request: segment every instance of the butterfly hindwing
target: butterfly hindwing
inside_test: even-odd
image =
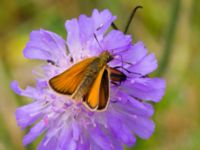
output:
[[[107,69],[106,68],[103,74],[101,83],[100,87],[99,100],[99,105],[97,109],[100,110],[102,110],[106,108],[108,103],[109,97],[109,82],[110,84],[109,77],[109,73]]]
[[[105,108],[106,108],[108,102],[109,96],[109,75],[108,73],[107,66],[104,66],[100,71],[98,74],[98,75],[91,87],[88,93],[84,96],[83,100],[88,107],[93,110],[97,110],[95,109],[101,110]]]
[[[74,65],[70,68],[62,73],[54,77],[49,80],[49,85],[57,92],[62,94],[71,95],[75,92],[77,88],[80,84],[84,77],[85,72],[87,67],[94,61],[96,57],[90,57],[92,58],[88,58]]]

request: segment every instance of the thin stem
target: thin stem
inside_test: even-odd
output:
[[[171,5],[173,5],[171,17],[168,30],[167,30],[168,32],[166,34],[166,43],[165,43],[163,55],[162,55],[160,63],[160,68],[158,70],[157,74],[158,76],[162,76],[166,70],[169,64],[171,54],[173,46],[175,33],[176,29],[177,21],[178,21],[179,13],[181,5],[181,1],[179,0],[175,0],[173,4]]]

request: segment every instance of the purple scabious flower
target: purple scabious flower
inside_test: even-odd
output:
[[[124,145],[131,146],[135,144],[137,136],[143,139],[148,139],[151,135],[155,127],[154,122],[150,119],[154,111],[152,105],[148,102],[159,102],[164,94],[165,88],[165,81],[159,78],[149,78],[148,74],[154,71],[157,67],[157,62],[154,54],[148,54],[143,42],[138,42],[132,45],[132,40],[130,35],[125,35],[119,30],[107,30],[116,17],[111,14],[109,10],[104,10],[100,12],[95,9],[90,17],[82,15],[77,19],[67,20],[65,24],[67,32],[67,39],[65,40],[55,33],[42,29],[30,32],[30,40],[27,44],[24,50],[24,57],[31,59],[39,59],[49,62],[42,66],[43,71],[43,75],[37,78],[35,87],[29,86],[25,89],[21,89],[16,81],[12,82],[11,87],[19,95],[28,97],[32,99],[31,103],[16,109],[16,119],[19,126],[23,129],[28,126],[33,125],[29,133],[23,138],[23,144],[26,145],[30,143],[45,132],[45,136],[38,146],[38,150],[101,150],[122,150]],[[83,59],[94,56],[98,56],[103,50],[107,50],[116,57],[108,64],[110,67],[121,66],[129,71],[120,70],[125,72],[127,79],[117,86],[111,83],[110,86],[110,99],[109,104],[106,110],[102,112],[92,111],[85,107],[81,102],[73,101],[66,96],[57,93],[49,87],[48,82],[51,78],[61,73]],[[94,33],[98,40],[98,43],[94,37]]]

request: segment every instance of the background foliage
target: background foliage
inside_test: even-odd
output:
[[[129,30],[133,37],[134,42],[142,40],[150,51],[155,53],[159,61],[160,69],[151,76],[157,75],[162,76],[167,80],[167,87],[166,94],[163,100],[155,106],[155,115],[152,117],[156,124],[155,134],[148,140],[142,140],[138,139],[136,146],[129,149],[152,150],[196,150],[200,149],[200,92],[200,52],[199,48],[200,38],[200,0],[152,0],[150,1],[138,0],[48,0],[1,0],[0,5],[0,103],[0,150],[25,150],[23,149],[33,150],[40,139],[27,147],[22,147],[22,139],[23,135],[26,131],[22,132],[19,127],[17,127],[14,115],[15,108],[30,101],[23,97],[19,97],[13,93],[10,88],[10,82],[13,80],[19,80],[21,86],[34,85],[34,76],[31,70],[36,67],[43,62],[39,61],[32,61],[28,60],[23,57],[22,51],[29,38],[29,33],[35,29],[44,28],[55,32],[65,37],[66,33],[64,27],[65,20],[70,18],[77,17],[82,13],[90,15],[93,8],[97,8],[101,10],[107,8],[111,10],[113,14],[118,16],[116,23],[120,29],[124,29],[128,17],[133,8],[137,5],[142,5],[144,8],[138,12]]]

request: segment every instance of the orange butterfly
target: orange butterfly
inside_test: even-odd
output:
[[[70,96],[73,99],[78,100],[82,100],[85,105],[91,110],[93,111],[97,110],[102,111],[100,110],[105,110],[108,105],[109,99],[110,81],[110,79],[112,83],[117,84],[116,82],[121,82],[125,80],[126,80],[126,75],[117,69],[108,67],[107,63],[111,61],[113,57],[108,51],[104,51],[97,57],[93,57],[85,59],[72,66],[72,67],[68,69],[62,73],[54,77],[49,80],[49,84],[56,92]]]
[[[112,68],[108,67],[107,63],[111,61],[114,57],[107,51],[103,51],[98,57],[94,57],[88,58],[74,65],[70,68],[62,73],[54,77],[49,80],[49,85],[57,92],[62,94],[69,95],[72,99],[79,100],[81,99],[86,106],[91,110],[93,111],[98,110],[105,110],[108,104],[109,100],[110,80],[113,84],[117,85],[123,81],[125,81],[127,77],[124,73],[116,69],[119,67]],[[124,32],[126,34],[130,25],[131,22],[136,12],[139,8],[142,8],[142,6],[138,6],[133,9],[133,10],[128,21],[125,29]],[[116,26],[113,21],[111,25],[114,29],[118,30],[117,26]],[[94,37],[99,45],[101,47],[95,34],[94,33]],[[121,68],[130,73],[132,73],[131,72],[120,66],[120,68]],[[101,28],[100,26],[97,30]]]

